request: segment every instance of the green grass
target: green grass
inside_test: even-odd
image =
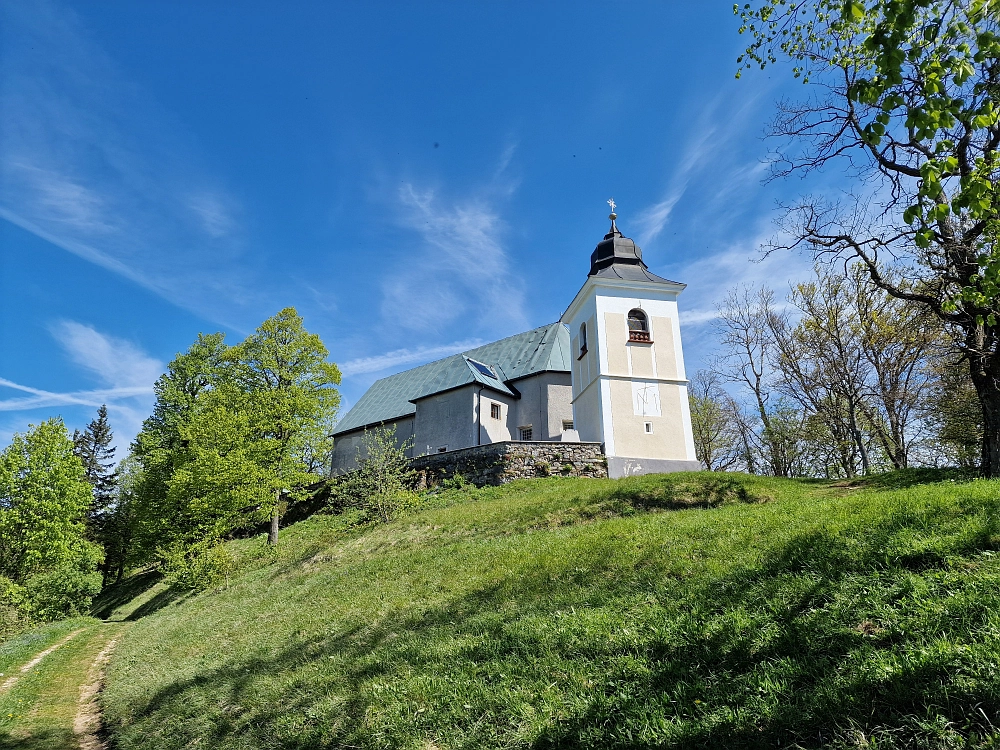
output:
[[[73,721],[79,709],[80,689],[86,679],[91,663],[117,626],[104,625],[91,618],[76,618],[34,629],[4,643],[0,648],[0,664],[4,665],[5,679],[16,674],[19,680],[8,690],[0,692],[0,750],[76,750],[79,745],[73,730]],[[19,668],[37,654],[58,643],[75,631],[75,636],[63,643],[27,672],[21,674]]]
[[[175,599],[165,587],[145,595],[162,599],[123,636],[110,667],[103,702],[117,748],[557,748],[744,748],[757,747],[986,748],[1000,743],[1000,481],[929,481],[941,476],[909,473],[874,482],[829,483],[704,474],[653,476],[619,481],[549,478],[478,491],[453,490],[430,497],[423,508],[385,527],[353,527],[347,517],[315,517],[284,530],[278,554],[268,556],[258,538],[231,544],[242,571],[214,590]]]
[[[17,674],[18,668],[27,662],[36,654],[53,645],[74,631],[94,623],[91,618],[74,618],[44,625],[24,632],[0,644],[0,684],[10,677]]]

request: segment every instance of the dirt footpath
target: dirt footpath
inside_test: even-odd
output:
[[[58,642],[34,655],[0,686],[0,750],[11,748],[30,750],[105,750],[106,746],[102,738],[103,727],[99,701],[105,670],[123,626],[116,623],[96,623],[70,633]]]

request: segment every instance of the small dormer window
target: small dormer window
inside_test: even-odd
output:
[[[628,314],[629,341],[647,343],[651,341],[649,332],[648,319],[645,313],[640,309],[633,309]]]
[[[578,358],[582,358],[588,351],[587,336],[587,328],[586,323],[582,323],[580,327],[579,341],[580,345],[579,355]]]

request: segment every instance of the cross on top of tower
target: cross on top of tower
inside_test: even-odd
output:
[[[612,196],[607,202],[611,209],[612,214],[615,214],[616,204]],[[614,216],[611,218],[615,218]]]

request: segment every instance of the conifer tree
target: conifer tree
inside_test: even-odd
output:
[[[113,513],[118,475],[115,469],[113,438],[106,405],[102,405],[98,410],[97,418],[91,421],[83,432],[75,431],[73,436],[74,452],[80,459],[83,465],[86,479],[91,486],[93,499],[86,513],[86,523],[89,538],[103,546],[107,550],[114,545],[115,540],[110,538],[115,534],[109,521]],[[107,569],[104,573],[107,578]]]

